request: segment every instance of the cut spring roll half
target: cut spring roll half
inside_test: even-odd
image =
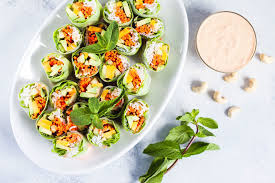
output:
[[[85,28],[84,33],[84,40],[85,46],[96,44],[98,42],[96,34],[97,33],[101,34],[103,36],[107,28],[107,27],[104,23],[100,23],[96,25],[91,25]]]
[[[99,97],[100,94],[102,90],[103,86],[102,82],[96,77],[91,77],[87,78],[81,78],[79,82],[79,91],[80,97],[85,98]]]
[[[56,153],[60,156],[64,157],[65,158],[71,158],[78,157],[86,153],[89,147],[89,145],[86,139],[81,133],[77,132],[68,132],[68,133],[64,135],[53,140],[53,147],[52,152]]]
[[[98,22],[99,21],[102,9],[102,6],[98,0],[74,0],[72,4],[68,4],[66,8],[66,12],[69,19],[72,23],[78,27],[85,27],[89,25],[92,25]]]
[[[123,28],[120,30],[118,42],[116,46],[116,48],[120,54],[127,55],[132,56],[130,55],[134,55],[137,53],[141,46],[142,45],[141,38],[140,34],[133,28],[131,27],[125,27],[127,28]]]
[[[166,66],[168,62],[169,51],[170,51],[169,45],[159,40],[155,39],[154,39],[150,41],[147,41],[142,57],[143,57],[143,61],[145,64],[150,70],[158,72],[163,70]]]
[[[81,79],[79,78],[90,77],[94,76],[98,73],[99,69],[100,66],[102,62],[100,57],[97,55],[93,53],[83,52],[80,50],[79,50],[72,55],[72,60],[74,68],[75,76],[76,78]]]
[[[37,120],[36,124],[36,128],[42,137],[47,138],[45,139],[51,140],[66,133],[69,129],[69,125],[68,127],[67,125],[64,114],[63,114],[62,110],[58,109],[54,111],[53,111],[50,113],[45,113]]]
[[[114,119],[120,117],[122,113],[123,108],[125,107],[128,101],[128,97],[125,94],[122,89],[114,86],[106,86],[103,90],[100,99],[101,103],[103,101],[110,101],[114,100],[118,98],[122,98],[117,102],[115,103],[113,108],[112,109],[109,113],[105,114],[105,116],[111,119]]]
[[[75,125],[72,121],[70,115],[72,111],[76,109],[88,107],[88,104],[85,102],[78,102],[73,105],[74,106],[69,107],[66,111],[66,115],[67,125],[69,128],[68,130],[71,131],[78,131],[83,132],[87,130],[88,128],[88,126],[86,125]]]
[[[97,129],[95,126],[91,125],[90,126],[87,134],[87,138],[89,142],[97,146],[102,147],[106,146],[109,147],[113,144],[117,143],[117,142],[120,138],[120,133],[118,128],[115,124],[114,121],[107,118],[101,118],[100,120],[102,121],[103,125],[103,129]]]
[[[138,96],[142,96],[146,95],[149,91],[150,88],[151,78],[149,74],[146,69],[145,65],[139,63],[132,66],[122,75],[120,77],[117,82],[117,85],[121,88],[125,90],[127,94]]]
[[[100,73],[100,77],[103,81],[108,82],[113,82],[117,80],[119,76],[129,69],[130,65],[129,60],[127,57],[120,54],[119,54],[117,50],[110,50],[112,51],[107,51],[103,56],[103,64],[101,65],[99,73]]]
[[[83,38],[82,34],[78,28],[72,25],[69,24],[59,28],[54,32],[53,37],[56,47],[57,50],[62,54],[68,54],[72,53],[78,49],[80,47],[83,40]]]
[[[149,107],[146,103],[145,101],[138,99],[135,98],[128,103],[126,107],[122,118],[122,122],[123,126],[125,129],[130,131],[135,134],[135,133],[139,133],[144,127],[149,117]]]
[[[28,109],[28,114],[31,119],[35,120],[44,112],[47,107],[48,100],[49,96],[49,92],[48,88],[45,84],[37,82],[37,83],[28,84],[22,88],[21,89],[19,93],[19,100],[21,107]]]
[[[130,4],[129,4],[127,0],[119,1],[121,0],[111,0],[106,3],[106,4],[103,11],[103,17],[106,22],[111,23],[112,21],[116,21],[118,24],[118,25],[123,27],[127,26],[131,24],[134,16],[133,15],[132,9]]]
[[[153,17],[157,16],[160,10],[160,5],[158,1],[156,0],[130,0],[130,1],[132,5],[133,10],[136,15],[143,17]]]
[[[164,24],[162,20],[158,18],[148,18],[136,17],[134,21],[134,22],[133,26],[138,33],[145,39],[149,39],[158,38],[162,37],[164,33]]]
[[[50,102],[52,106],[56,109],[66,110],[64,109],[66,109],[75,102],[78,96],[78,84],[72,81],[66,80],[57,84],[52,90],[50,94]]]
[[[64,80],[66,80],[72,71],[72,65],[70,61],[66,58],[60,54],[56,53],[51,53],[44,57],[41,61],[45,72],[49,80],[53,82],[58,82]]]

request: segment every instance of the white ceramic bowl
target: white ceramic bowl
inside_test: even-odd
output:
[[[53,32],[59,27],[69,22],[65,12],[65,6],[68,1],[64,0],[48,18],[34,37],[24,55],[18,68],[12,90],[10,101],[10,118],[11,124],[16,141],[21,149],[27,157],[40,167],[51,171],[63,174],[81,174],[88,173],[97,168],[102,167],[117,159],[137,144],[153,127],[157,128],[157,120],[164,110],[169,100],[173,95],[174,91],[179,80],[182,72],[188,45],[188,21],[184,5],[182,0],[175,0],[171,1],[165,0],[160,0],[162,8],[159,16],[164,20],[166,28],[165,32],[164,41],[171,45],[171,50],[167,67],[163,72],[157,73],[150,73],[152,77],[152,81],[150,93],[144,98],[150,106],[150,120],[141,133],[133,136],[121,128],[121,138],[118,143],[109,148],[104,149],[93,147],[91,149],[84,158],[71,160],[62,158],[51,152],[52,144],[41,137],[35,128],[35,121],[30,120],[27,115],[19,105],[18,98],[18,93],[21,87],[28,83],[39,81],[46,83],[50,87],[54,86],[47,79],[40,62],[43,57],[49,53],[56,52],[52,36]],[[101,3],[105,4],[105,0]]]

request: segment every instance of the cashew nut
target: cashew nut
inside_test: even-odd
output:
[[[236,113],[239,113],[241,109],[239,108],[241,107],[233,106],[229,108],[227,113],[228,117],[232,118],[232,117],[236,115]]]
[[[266,54],[259,54],[260,61],[261,61],[267,64],[271,64],[273,61],[273,57],[265,55]]]
[[[228,74],[223,77],[224,81],[228,82],[229,83],[236,81],[238,78],[238,73],[235,72],[233,73]]]
[[[257,86],[257,82],[255,78],[249,78],[248,81],[248,85],[243,89],[247,92],[251,92],[255,91],[255,90]]]
[[[202,83],[198,86],[194,86],[192,87],[192,91],[196,93],[205,93],[206,92],[208,87],[208,83],[206,82],[200,82]]]
[[[228,100],[223,96],[221,94],[219,91],[215,91],[213,94],[213,100],[217,102],[218,103],[222,104],[227,103]]]

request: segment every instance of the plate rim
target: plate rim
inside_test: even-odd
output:
[[[32,48],[31,46],[36,40],[40,33],[48,24],[52,17],[56,15],[56,13],[68,0],[63,0],[52,12],[45,20],[44,22],[37,31],[29,43],[28,46],[20,60],[20,62],[17,68],[12,84],[11,91],[9,99],[9,108],[10,124],[12,128],[13,135],[17,144],[24,155],[36,165],[41,168],[48,171],[60,174],[67,175],[81,175],[90,173],[95,170],[103,167],[120,158],[121,157],[139,143],[144,137],[148,133],[159,118],[167,106],[175,91],[181,77],[183,68],[186,61],[186,57],[188,49],[189,37],[189,23],[187,14],[185,6],[183,0],[177,0],[179,4],[183,14],[183,18],[182,22],[186,22],[185,27],[183,35],[187,38],[183,40],[183,49],[181,50],[182,54],[181,55],[179,68],[175,74],[176,78],[168,96],[165,100],[164,103],[158,111],[152,121],[151,119],[151,124],[149,127],[145,128],[143,133],[138,136],[126,147],[119,153],[115,154],[112,158],[99,164],[85,170],[81,170],[72,172],[73,171],[52,170],[42,166],[37,162],[28,154],[22,149],[24,149],[19,142],[18,138],[15,134],[15,124],[12,113],[12,109],[14,108],[13,98],[15,90],[16,83],[19,73],[20,69],[22,66],[26,57],[27,57]]]

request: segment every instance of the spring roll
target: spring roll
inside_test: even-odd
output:
[[[134,13],[139,16],[144,17],[156,17],[158,14],[160,10],[160,5],[158,1],[156,0],[130,0],[133,10]]]
[[[90,77],[88,78],[81,78],[79,82],[79,89],[80,97],[85,98],[99,97],[103,88],[103,85],[101,81],[96,77]]]
[[[136,17],[134,21],[133,26],[135,29],[142,37],[143,38],[147,40],[149,39],[158,38],[162,37],[164,33],[164,25],[163,21],[159,18],[148,18]]]

